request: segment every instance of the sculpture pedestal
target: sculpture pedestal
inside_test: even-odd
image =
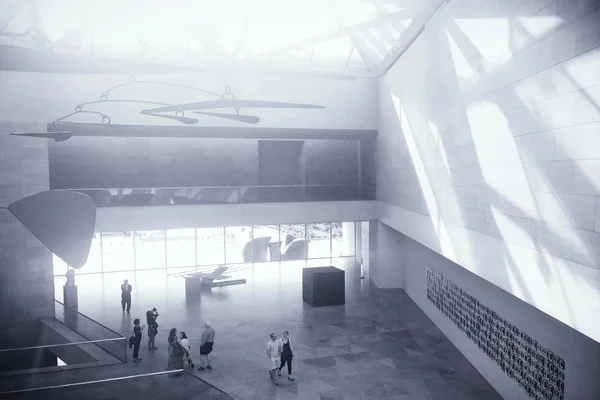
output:
[[[202,278],[200,277],[195,276],[193,277],[185,277],[185,291],[186,295],[191,295],[198,294],[201,292],[202,286]]]
[[[63,285],[63,296],[64,304],[69,307],[75,309],[79,308],[78,307],[78,297],[77,286],[73,285],[68,285],[70,286],[65,285],[64,287]]]
[[[308,268],[303,268],[303,301],[313,306],[328,306],[345,304],[345,271],[331,266],[326,267]]]

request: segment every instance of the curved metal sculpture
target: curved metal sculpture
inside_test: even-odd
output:
[[[255,125],[261,121],[259,116],[240,114],[240,108],[299,109],[322,109],[326,108],[320,105],[257,100],[238,100],[230,87],[223,79],[225,86],[224,91],[220,94],[193,86],[164,82],[136,80],[135,76],[130,76],[128,81],[114,86],[102,93],[99,100],[93,100],[76,105],[73,112],[61,117],[49,124],[50,129],[60,122],[64,124],[81,125],[91,124],[87,122],[71,121],[71,117],[79,116],[83,114],[92,115],[97,115],[102,125],[111,125],[111,117],[105,113],[89,108],[95,105],[113,103],[132,103],[146,106],[150,105],[155,107],[142,109],[138,112],[143,115],[175,121],[188,125],[198,124],[199,119],[184,115],[186,111],[203,116],[232,120]],[[202,93],[215,98],[214,100],[208,100],[179,104],[175,104],[139,99],[114,99],[110,98],[112,91],[132,85],[144,85],[174,87]],[[45,132],[12,133],[11,135],[36,137],[53,139],[57,142],[65,141],[76,135],[68,129],[58,135]],[[222,109],[233,109],[233,112],[216,112],[209,110]]]
[[[7,209],[34,235],[39,239],[42,244],[71,267],[77,269],[81,268],[86,263],[92,242],[96,217],[96,204],[92,198],[82,193],[62,190],[51,190],[32,195],[10,204]]]

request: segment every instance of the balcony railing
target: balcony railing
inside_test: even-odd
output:
[[[304,202],[327,201],[375,200],[375,188],[368,185],[270,185],[268,186],[230,186],[208,187],[175,187],[153,188],[112,188],[90,189],[77,189],[75,190],[87,194],[95,200],[98,207],[146,206],[159,205],[204,204],[266,203],[275,202]]]
[[[65,305],[59,301],[55,299],[55,319],[83,337],[91,341],[95,341],[97,346],[124,363],[127,362],[127,339],[116,332],[85,315]]]
[[[26,398],[32,400],[76,399],[97,400],[109,398],[133,398],[142,392],[153,399],[176,400],[192,399],[197,400],[240,400],[237,396],[225,392],[213,386],[199,377],[184,370],[173,370],[175,371],[149,373],[139,375],[102,379],[91,381],[8,391],[0,391],[0,396],[4,399],[21,399]],[[174,373],[182,374],[177,377],[170,377]],[[151,388],[151,393],[147,391]]]
[[[123,342],[120,338],[53,344],[0,350],[0,387],[5,386],[5,379],[13,379],[18,376],[36,374],[43,372],[56,372],[66,370],[121,364],[121,360],[109,353],[106,349],[116,349],[121,347]],[[126,349],[122,347],[121,356],[125,356]]]

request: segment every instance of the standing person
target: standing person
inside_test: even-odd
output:
[[[183,361],[184,351],[181,345],[177,336],[177,332],[176,328],[172,328],[169,333],[168,342],[169,345],[168,350],[169,357],[168,364],[168,370],[176,370],[183,369]],[[179,376],[179,373],[175,373],[174,376]]]
[[[155,337],[158,332],[158,325],[156,321],[159,315],[156,308],[152,308],[154,309],[147,311],[146,315],[148,327],[148,350],[156,350],[157,348],[155,345]]]
[[[281,350],[282,348],[281,357],[281,362],[280,366],[278,370],[278,376],[282,376],[281,371],[287,362],[288,372],[288,379],[294,382],[294,378],[292,376],[292,364],[293,354],[289,337],[289,331],[283,331],[283,336],[280,340]]]
[[[131,303],[131,296],[132,286],[129,284],[127,279],[125,279],[123,284],[121,286],[121,305],[122,303],[123,313],[126,309],[128,313],[130,311]],[[127,305],[127,310],[126,308]]]
[[[209,354],[212,352],[214,341],[215,335],[215,331],[212,327],[210,321],[206,321],[204,325],[205,329],[202,334],[201,338],[200,349],[200,360],[201,364],[198,370],[201,371],[205,370],[205,360],[206,362],[206,369],[212,369],[209,358]]]
[[[271,367],[269,371],[269,374],[274,384],[277,385],[279,384],[276,373],[280,365],[281,347],[281,343],[277,339],[275,333],[270,333],[270,340],[267,344],[266,349],[266,353],[267,357],[271,360]]]
[[[140,326],[140,321],[138,318],[134,319],[134,328],[133,333],[134,341],[133,346],[134,344],[133,358],[134,362],[138,362],[142,360],[139,356],[139,350],[142,338],[142,332],[145,326]]]
[[[194,364],[191,357],[190,353],[191,347],[189,340],[185,332],[181,331],[180,333],[181,345],[184,351],[185,355],[185,359],[187,360],[188,364],[192,369],[194,368]]]

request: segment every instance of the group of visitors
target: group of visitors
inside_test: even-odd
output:
[[[294,381],[292,374],[292,363],[293,355],[288,331],[283,331],[283,335],[279,340],[274,332],[270,334],[270,339],[266,347],[266,354],[272,363],[269,372],[270,378],[275,385],[279,384],[278,377],[282,376],[281,370],[287,365],[288,375],[288,380]],[[172,328],[169,333],[168,340],[168,352],[169,356],[167,370],[183,370],[185,361],[193,370],[194,364],[191,355],[191,346],[187,334],[183,331],[177,332],[177,328]],[[205,321],[200,341],[200,365],[197,371],[203,371],[207,369],[212,369],[209,356],[213,349],[215,335],[215,331],[210,321]],[[156,307],[146,312],[146,320],[148,328],[148,351],[159,349],[155,346],[155,338],[158,332],[158,325],[157,321],[159,314]],[[142,332],[147,325],[141,325],[140,319],[135,318],[132,335],[129,341],[130,348],[133,348],[133,362],[140,362],[139,353],[142,337]],[[121,299],[123,310],[129,312],[131,304],[131,286],[126,279],[121,287]],[[172,376],[179,376],[178,372]]]
[[[186,360],[189,367],[194,368],[194,364],[191,355],[191,346],[186,333],[181,331],[178,336],[176,328],[171,328],[168,339],[169,348],[168,353],[169,353],[168,370],[179,370],[184,368],[184,363]],[[197,371],[203,371],[206,369],[212,369],[209,358],[209,356],[212,351],[215,335],[215,331],[210,321],[204,323],[204,330],[201,335],[200,352],[200,366]],[[176,372],[175,376],[179,375]]]
[[[189,367],[195,368],[191,354],[191,346],[187,335],[183,330],[178,334],[176,328],[172,328],[169,333],[168,340],[168,352],[169,358],[167,370],[179,370],[183,368],[185,360]],[[200,346],[200,364],[199,371],[203,371],[207,369],[213,369],[210,363],[209,356],[212,351],[215,337],[215,331],[210,321],[204,323],[204,331],[202,332]],[[155,344],[155,338],[158,333],[158,325],[157,321],[159,314],[156,307],[146,312],[146,320],[148,328],[148,350],[153,351],[158,349]],[[147,325],[141,325],[140,318],[135,318],[133,331],[129,341],[130,348],[133,348],[133,359],[136,363],[143,360],[139,356],[139,350],[142,338],[142,332]],[[132,287],[127,280],[125,280],[121,287],[121,302],[123,311],[130,312]]]
[[[195,368],[191,354],[191,346],[187,334],[183,331],[177,332],[177,328],[172,328],[169,333],[168,340],[168,353],[169,357],[167,370],[178,370],[183,369],[185,360],[189,367]],[[198,370],[212,369],[209,358],[214,343],[215,331],[212,327],[210,321],[206,321],[204,325],[205,328],[201,335],[200,352],[200,366]],[[146,325],[140,325],[140,321],[137,317],[134,321],[134,326],[132,335],[130,339],[130,345],[133,349],[133,358],[134,362],[139,362],[142,360],[139,356],[139,350],[142,338],[142,332]],[[147,312],[148,332],[148,350],[151,351],[158,349],[154,344],[158,326],[156,320],[159,315],[157,310],[154,308]],[[180,375],[177,372],[174,376]]]

